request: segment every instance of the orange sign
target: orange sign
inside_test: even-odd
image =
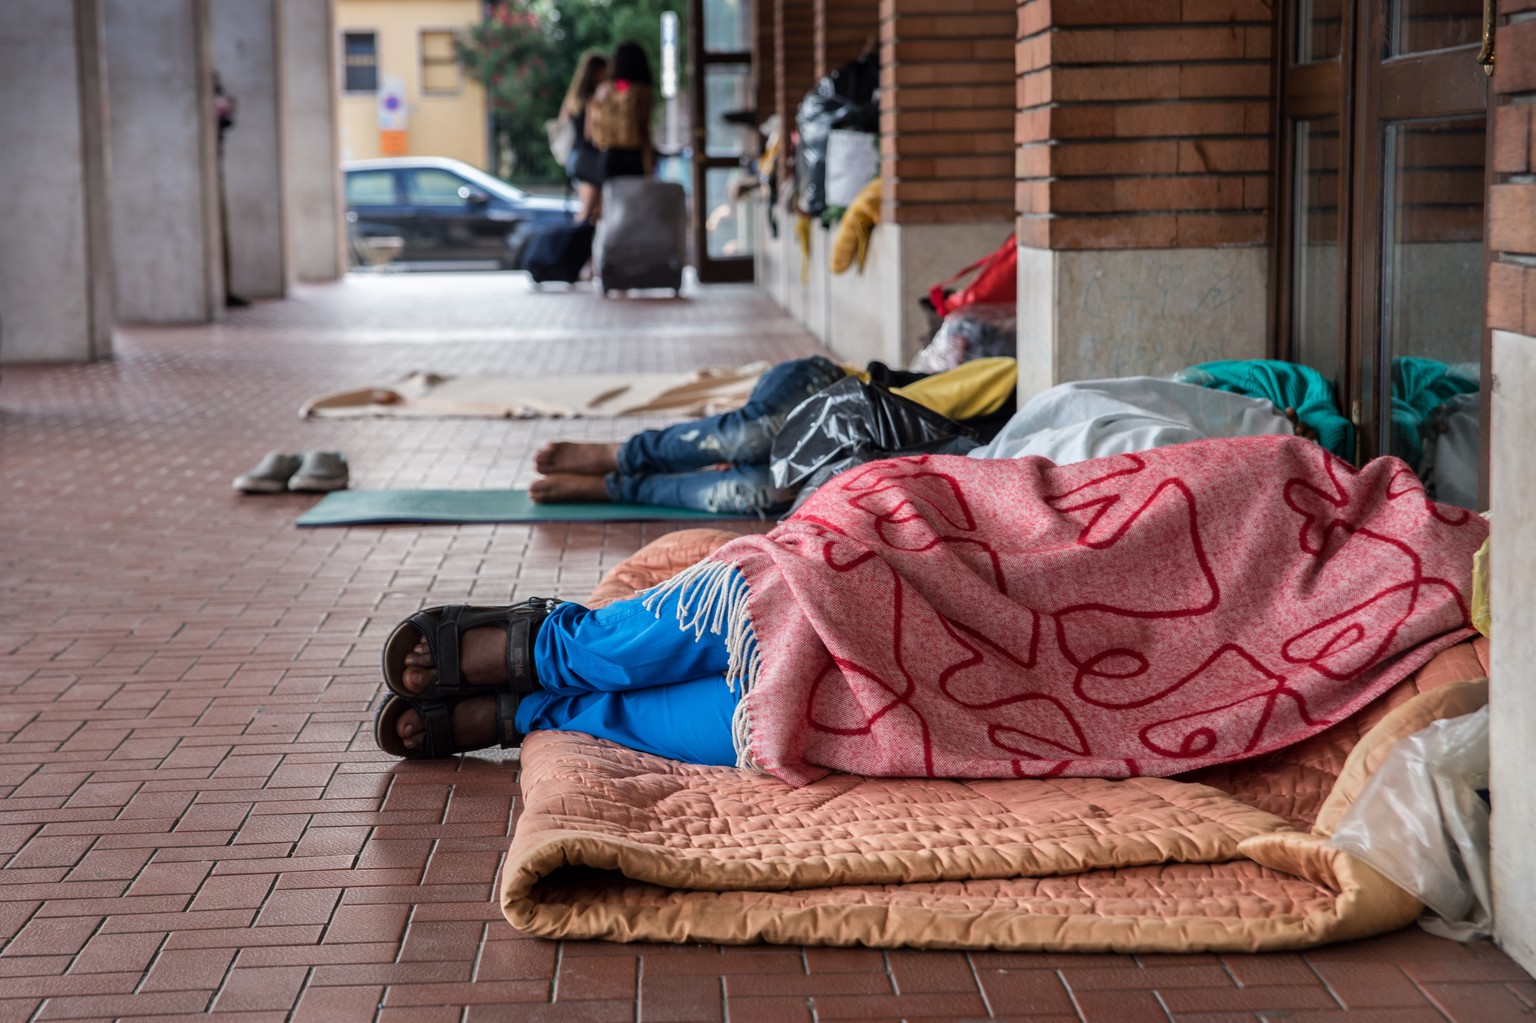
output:
[[[385,156],[400,156],[407,155],[408,149],[407,132],[403,130],[380,130],[379,137],[381,154]]]

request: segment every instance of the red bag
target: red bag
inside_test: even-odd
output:
[[[929,295],[936,314],[942,317],[956,310],[974,304],[1017,304],[1017,247],[1014,233],[1010,233],[1006,241],[996,251],[960,271],[931,289]],[[973,272],[977,274],[969,284],[950,294],[946,294],[945,288]]]

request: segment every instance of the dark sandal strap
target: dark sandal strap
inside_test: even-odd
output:
[[[539,688],[533,650],[537,628],[559,600],[534,597],[521,604],[503,608],[482,608],[461,604],[419,611],[406,619],[426,640],[437,676],[424,695],[440,698],[471,695],[504,688],[500,686],[475,685],[464,677],[461,667],[461,636],[466,631],[484,626],[496,626],[506,634],[506,661],[511,690],[521,693],[532,692]]]
[[[505,690],[501,690],[496,693],[497,702],[496,735],[502,749],[518,748],[522,745],[523,735],[517,731],[515,720],[521,697],[518,693]]]
[[[538,627],[559,602],[553,598],[530,597],[524,603],[504,608],[475,610],[460,606],[461,613],[457,617],[459,633],[479,626],[497,626],[506,634],[506,665],[511,688],[514,692],[525,693],[537,691],[538,683],[533,647]]]
[[[412,705],[423,721],[423,744],[416,753],[417,758],[431,759],[451,757],[460,751],[456,745],[452,733],[451,704],[436,700],[412,700]]]

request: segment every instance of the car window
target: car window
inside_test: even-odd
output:
[[[396,202],[394,174],[393,170],[350,171],[346,174],[345,189],[347,202],[352,205],[390,205]]]
[[[414,205],[449,207],[463,207],[466,203],[466,197],[460,195],[460,189],[468,187],[468,183],[456,174],[437,168],[410,169],[406,173],[408,201]]]

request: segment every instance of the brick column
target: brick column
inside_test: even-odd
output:
[[[950,0],[881,0],[881,136],[885,223],[946,223],[1006,220],[1012,217],[1013,161],[1014,56],[1011,35],[1014,19],[1012,0],[976,0],[961,6]]]
[[[1166,373],[1205,359],[1263,356],[1267,340],[1267,258],[1273,11],[1267,0],[1023,0],[1017,7],[1016,207],[1020,257],[1021,390],[1027,394],[1059,381],[1133,373]]]
[[[867,44],[877,41],[880,16],[878,0],[816,0],[814,9],[815,25],[815,65],[817,79],[859,56]]]
[[[1529,779],[1530,736],[1536,725],[1536,695],[1520,682],[1536,655],[1536,631],[1530,627],[1536,600],[1536,582],[1529,568],[1536,553],[1536,517],[1528,501],[1536,486],[1536,463],[1528,454],[1536,428],[1536,189],[1531,176],[1536,166],[1536,20],[1505,21],[1512,14],[1528,20],[1533,0],[1502,0],[1488,122],[1492,133],[1488,227],[1487,323],[1492,332],[1492,362],[1485,369],[1485,387],[1491,388],[1490,495],[1498,523],[1491,540],[1491,598],[1497,625],[1493,632],[1490,695],[1491,786],[1500,807],[1492,848],[1495,937],[1526,970],[1536,969],[1536,892],[1529,883],[1536,856],[1529,836],[1536,834],[1536,800]]]
[[[1263,0],[1146,0],[1133,5],[1027,0],[1018,7],[1018,202],[1020,244],[1053,249],[1106,249],[1256,245],[1266,243],[1269,153],[1271,11]]]
[[[815,82],[814,23],[814,0],[774,0],[774,32],[773,37],[776,99],[775,106],[783,121],[786,141],[795,123],[795,114],[801,100]],[[789,157],[789,147],[785,145],[785,156]]]
[[[770,115],[779,112],[777,89],[777,58],[776,33],[777,4],[759,2],[754,5],[751,45],[752,59],[752,88],[759,124]]]

